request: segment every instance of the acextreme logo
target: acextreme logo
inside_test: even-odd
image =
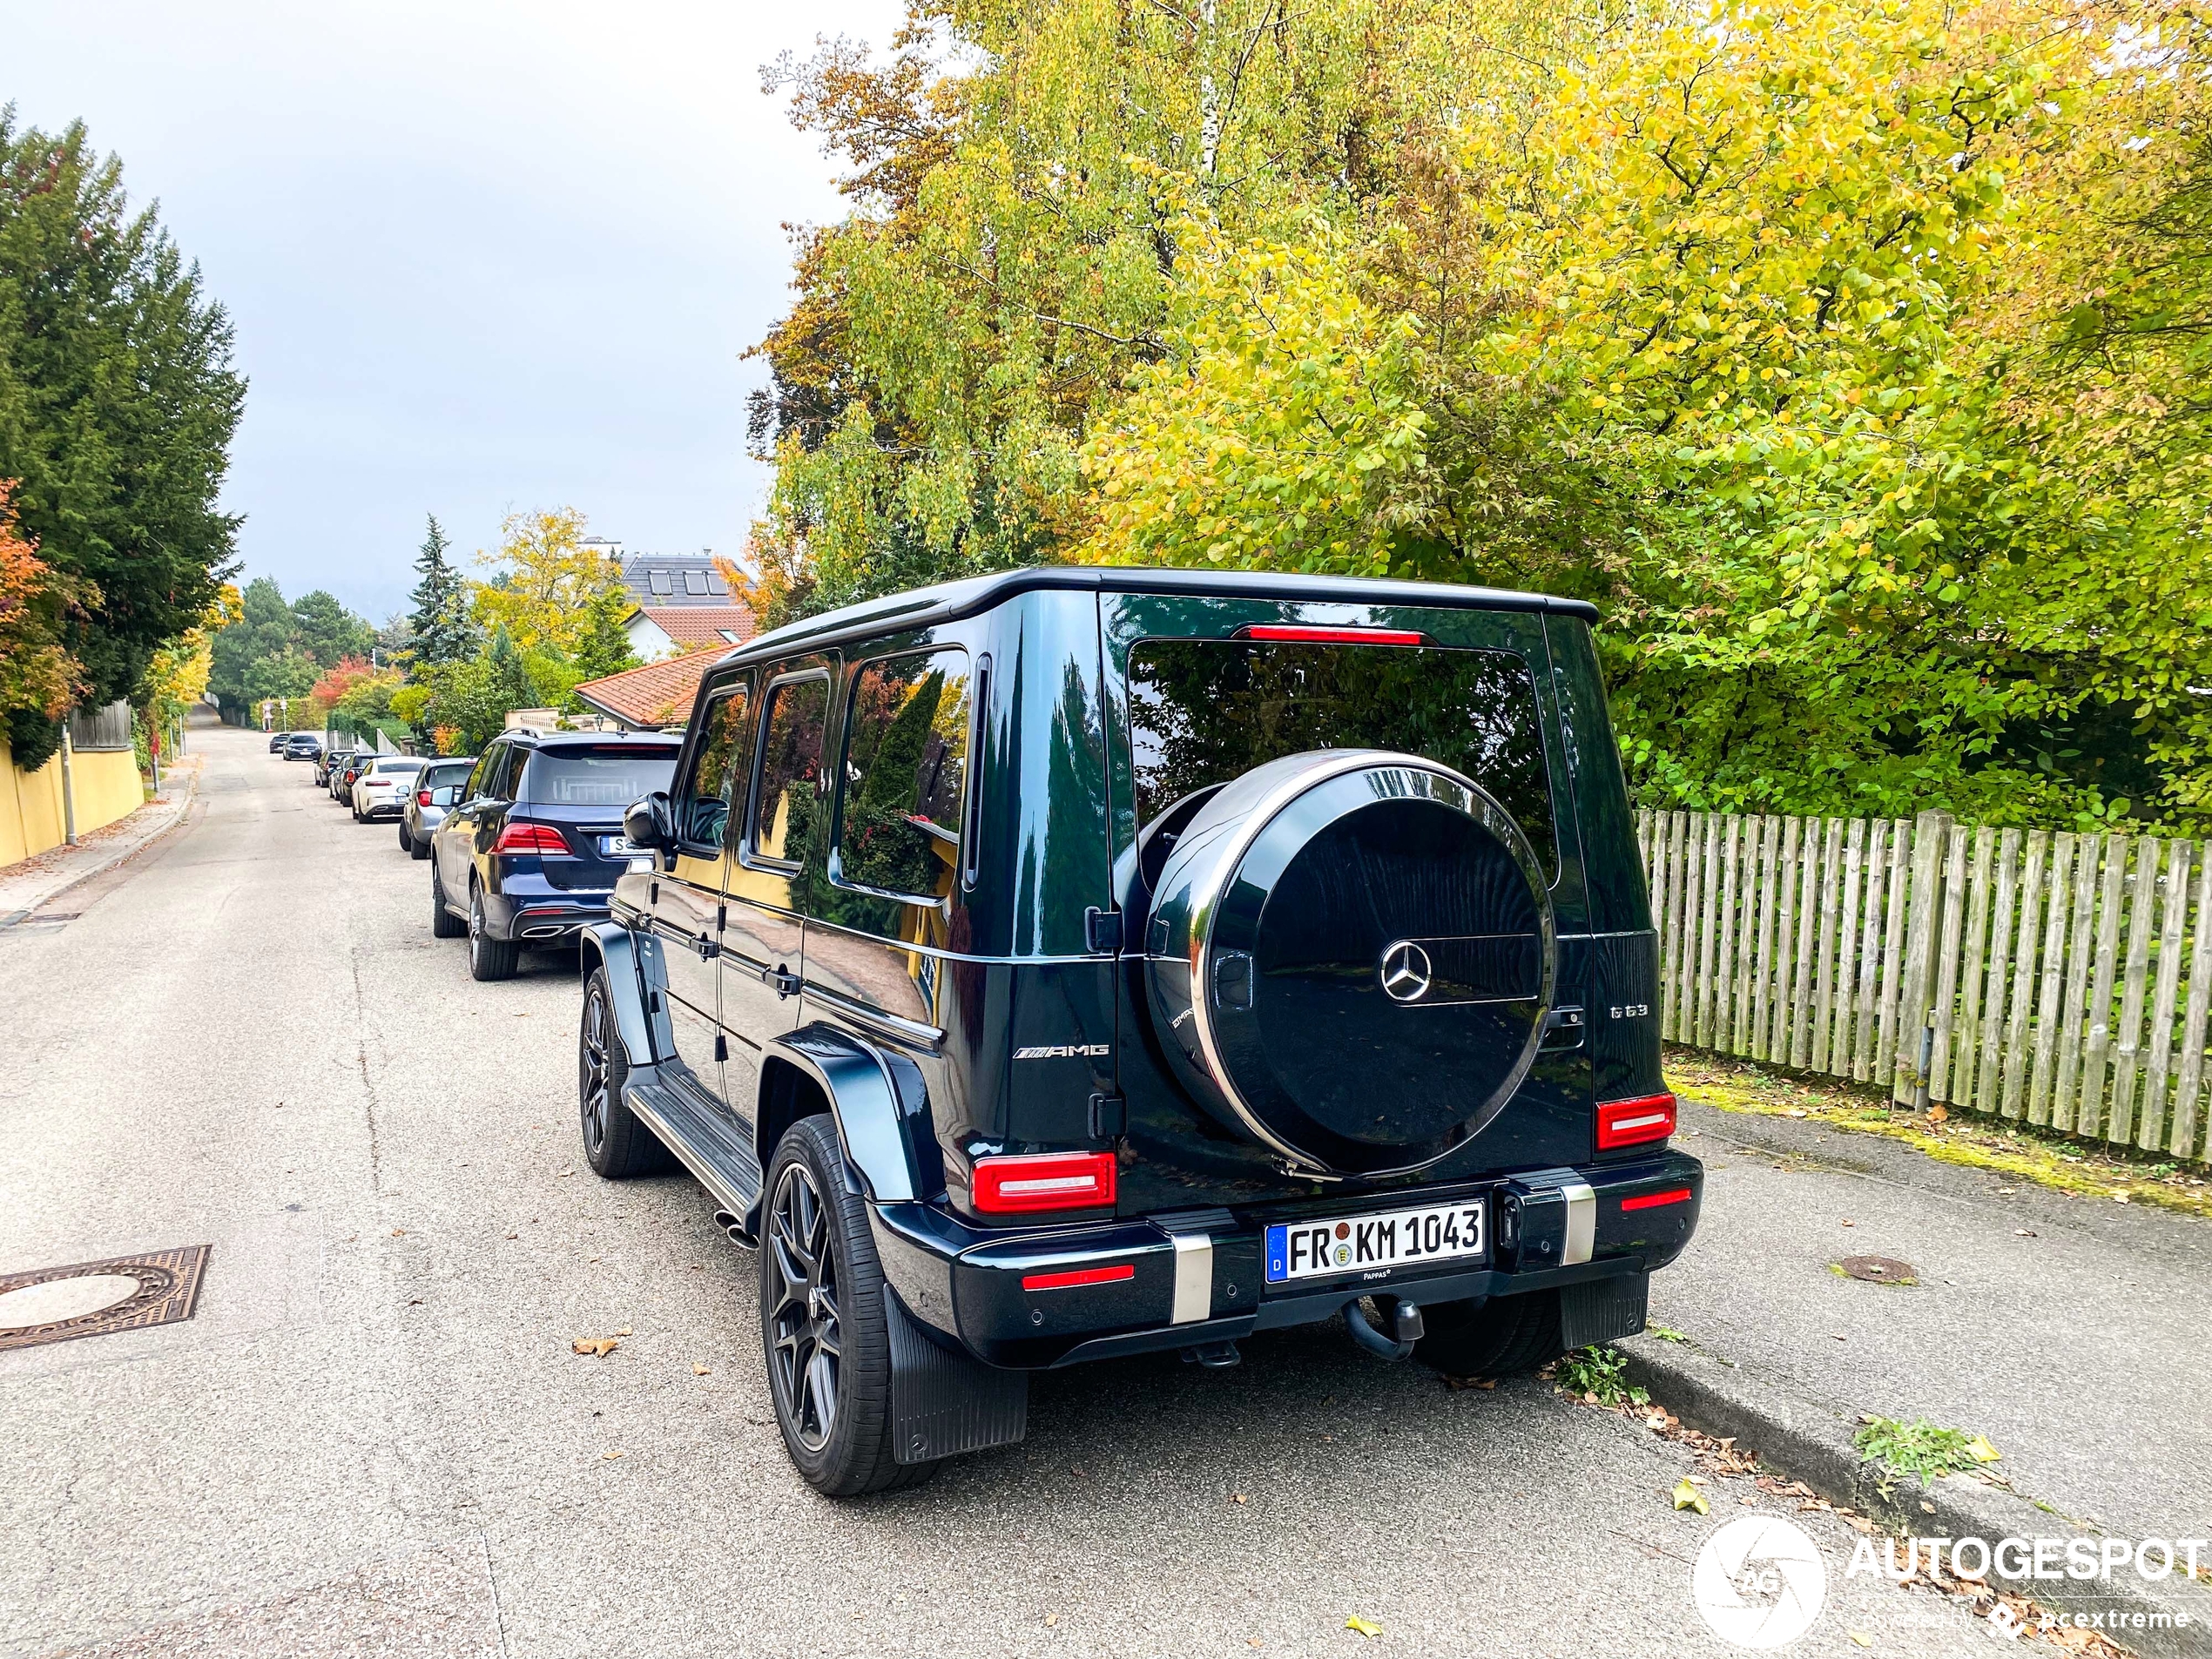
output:
[[[1103,1044],[1019,1047],[1013,1055],[1016,1061],[1045,1058],[1088,1057],[1103,1057],[1110,1054],[1110,1045]]]

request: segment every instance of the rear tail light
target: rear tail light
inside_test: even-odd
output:
[[[1669,1139],[1676,1130],[1677,1102],[1670,1093],[1601,1103],[1598,1108],[1597,1145],[1600,1151]]]
[[[1011,1214],[1109,1207],[1115,1203],[1116,1164],[1112,1152],[1097,1152],[988,1157],[977,1161],[974,1171],[973,1204],[978,1213]]]
[[[502,853],[533,853],[543,856],[567,856],[571,849],[558,830],[545,825],[509,823],[500,833],[493,850]]]
[[[1332,627],[1253,624],[1238,631],[1238,637],[1253,640],[1287,643],[1322,643],[1418,646],[1426,643],[1426,637],[1419,631],[1361,627]]]
[[[427,807],[431,806],[430,791],[427,789],[421,789],[416,792],[416,799],[418,806]]]

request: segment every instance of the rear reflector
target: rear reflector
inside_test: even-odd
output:
[[[1124,1264],[1024,1276],[1022,1282],[1023,1290],[1033,1291],[1128,1281],[1135,1277],[1134,1264]]]
[[[510,823],[501,832],[493,849],[495,853],[536,853],[542,855],[565,856],[570,853],[568,844],[558,830],[546,825]]]
[[[1669,1138],[1676,1123],[1676,1102],[1671,1093],[1602,1103],[1598,1107],[1597,1146],[1601,1151]]]
[[[1686,1202],[1693,1197],[1692,1190],[1687,1187],[1650,1194],[1647,1194],[1622,1200],[1621,1206],[1623,1213]]]
[[[1099,1152],[986,1157],[974,1166],[973,1205],[981,1214],[1005,1214],[1108,1207],[1115,1203],[1116,1165],[1113,1153]]]
[[[1426,644],[1426,636],[1418,631],[1358,627],[1326,627],[1254,624],[1239,630],[1239,637],[1254,640],[1288,643],[1323,643],[1417,646]]]

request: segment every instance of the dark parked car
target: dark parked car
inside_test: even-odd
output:
[[[437,937],[468,936],[471,974],[481,981],[511,977],[523,945],[573,945],[581,929],[606,921],[615,880],[643,857],[624,839],[624,806],[646,793],[667,790],[678,745],[665,736],[508,733],[489,745],[431,837],[433,931]]]
[[[794,1464],[822,1492],[850,1495],[907,1483],[944,1456],[1022,1438],[1029,1372],[1159,1349],[1227,1366],[1247,1335],[1339,1315],[1364,1348],[1470,1375],[1511,1374],[1643,1326],[1649,1274],[1681,1253],[1698,1217],[1703,1167],[1669,1146],[1676,1108],[1661,1079],[1656,936],[1584,604],[1415,583],[1069,568],[982,578],[830,613],[757,637],[707,671],[673,789],[627,814],[629,842],[651,850],[585,941],[579,1079],[583,1150],[599,1175],[617,1178],[681,1162],[716,1197],[732,1238],[757,1246],[762,1341],[778,1423]]]
[[[293,733],[287,736],[282,752],[286,761],[309,760],[320,764],[323,755],[322,745],[313,733]]]
[[[279,755],[282,753],[288,739],[292,734],[285,732],[278,732],[271,734],[268,745],[268,752],[273,755]]]
[[[317,763],[314,776],[315,783],[327,791],[331,790],[333,774],[353,759],[356,752],[349,749],[339,748],[331,750],[320,757]]]
[[[474,769],[475,756],[435,759],[426,764],[402,807],[399,829],[400,846],[416,860],[429,857],[430,836],[449,806],[459,799],[461,788]]]
[[[353,751],[332,769],[328,785],[329,792],[334,801],[351,806],[353,786],[377,757],[374,751]]]

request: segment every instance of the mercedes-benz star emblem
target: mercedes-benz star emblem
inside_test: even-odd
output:
[[[1433,980],[1433,965],[1424,948],[1409,940],[1397,941],[1386,948],[1380,961],[1381,987],[1393,1000],[1405,1004],[1418,1001],[1429,991]]]

